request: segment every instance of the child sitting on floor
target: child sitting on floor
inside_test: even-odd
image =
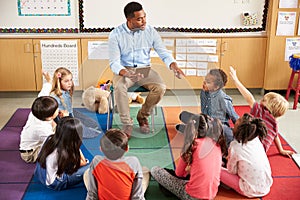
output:
[[[203,88],[200,93],[201,107],[201,113],[208,115],[213,118],[219,119],[222,123],[227,145],[228,147],[233,138],[232,131],[229,124],[229,119],[234,124],[239,117],[235,111],[232,102],[232,98],[225,93],[223,89],[227,82],[227,76],[225,72],[221,69],[211,69],[205,77],[203,84]],[[185,111],[179,117],[182,122],[186,123],[194,114],[187,111]],[[180,124],[175,127],[178,131],[183,133],[185,128],[184,124]]]
[[[30,163],[35,163],[39,152],[44,141],[48,136],[54,133],[54,129],[57,124],[53,121],[58,115],[58,104],[56,100],[52,97],[48,96],[50,92],[51,88],[51,79],[49,73],[43,73],[43,77],[44,76],[47,82],[44,83],[41,91],[39,92],[38,97],[34,101],[31,107],[31,111],[29,115],[25,125],[22,130],[20,137],[20,142],[19,149],[21,157],[25,162]]]
[[[39,155],[38,155],[36,167],[34,174],[40,182],[48,188],[54,190],[64,190],[75,186],[83,181],[83,175],[86,169],[89,167],[88,162],[85,158],[80,149],[82,143],[83,129],[82,123],[78,119],[70,117],[64,117],[59,120],[55,133],[55,134],[49,136],[43,145]]]
[[[230,145],[228,158],[227,169],[222,167],[221,176],[221,182],[232,188],[239,193],[250,198],[255,197],[261,197],[267,195],[273,182],[269,161],[260,140],[264,138],[267,134],[266,126],[262,119],[258,118],[254,118],[249,114],[245,113],[236,123],[233,131],[234,135],[234,139]]]
[[[144,192],[146,191],[149,181],[150,176],[148,170],[143,171],[138,158],[133,156],[123,156],[129,149],[128,142],[128,138],[122,130],[116,129],[109,129],[101,139],[100,142],[100,150],[103,152],[104,156],[96,155],[90,165],[90,168],[86,172],[84,176],[84,180],[87,191],[87,195],[86,199],[144,199]]]
[[[97,136],[103,132],[99,130],[99,126],[97,122],[91,118],[81,113],[74,110],[73,111],[72,99],[74,88],[73,76],[71,72],[71,71],[66,68],[62,67],[58,67],[55,71],[53,75],[53,80],[52,87],[50,95],[54,97],[57,101],[59,106],[59,111],[63,113],[68,113],[69,116],[77,118],[82,122],[83,126],[83,138],[92,138]],[[60,117],[56,118],[56,122],[60,119],[58,118]]]
[[[221,124],[220,120],[211,118],[201,113],[197,118],[191,118],[188,122],[184,132],[185,138],[183,149],[174,173],[167,169],[155,166],[151,170],[152,177],[161,185],[166,189],[181,199],[214,199],[217,193],[220,180],[222,157],[222,153],[225,153],[226,149],[225,140],[223,134],[222,124]],[[190,176],[187,181],[187,176]]]
[[[274,141],[277,148],[280,154],[285,156],[292,157],[290,155],[294,153],[293,151],[283,149],[280,139],[278,135],[278,129],[277,118],[283,116],[289,108],[289,104],[287,100],[279,94],[272,92],[270,92],[264,95],[262,100],[259,103],[255,101],[254,97],[251,93],[239,80],[236,74],[236,70],[230,65],[230,75],[239,91],[248,103],[251,109],[250,113],[255,117],[261,118],[265,121],[267,128],[268,133],[266,137],[261,140],[265,150],[267,152],[273,142]]]

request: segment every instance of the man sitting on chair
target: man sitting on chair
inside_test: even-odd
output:
[[[133,121],[130,116],[127,93],[127,89],[135,84],[142,86],[149,90],[149,93],[144,104],[137,114],[137,119],[142,133],[149,133],[150,130],[148,122],[148,118],[152,110],[165,94],[166,86],[158,73],[151,69],[147,77],[140,73],[136,73],[136,68],[150,66],[150,52],[152,47],[156,51],[162,60],[175,74],[177,78],[185,75],[177,65],[175,60],[165,47],[157,31],[152,27],[146,24],[146,15],[141,4],[134,2],[129,2],[124,9],[124,13],[127,21],[113,30],[109,36],[109,57],[110,67],[114,74],[113,80],[114,88],[115,100],[122,124],[123,124],[123,129],[129,138],[130,137],[133,129]]]

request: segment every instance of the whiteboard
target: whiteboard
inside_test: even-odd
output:
[[[147,16],[147,23],[150,24],[156,28],[165,29],[171,28],[184,30],[191,29],[252,29],[259,30],[263,28],[267,10],[265,7],[269,0],[183,0],[135,0],[142,4]],[[94,29],[98,29],[103,30],[113,28],[126,21],[123,10],[124,6],[132,0],[112,0],[108,1],[98,0],[82,0],[82,21],[83,31]],[[242,19],[242,13],[257,14],[257,24],[244,26]]]
[[[142,3],[147,16],[147,23],[155,27],[159,31],[197,32],[228,32],[243,32],[262,31],[265,29],[268,4],[269,0],[175,0],[135,0]],[[43,32],[58,32],[65,29],[67,33],[86,32],[109,32],[115,27],[126,21],[123,11],[124,6],[131,1],[127,0],[70,0],[70,15],[66,16],[18,16],[18,0],[0,0],[0,33],[15,32],[25,32],[17,30],[23,29],[30,30],[27,32],[39,32],[41,28]],[[257,24],[245,26],[242,22],[241,16],[244,12],[257,14]],[[42,2],[47,0],[38,0]]]

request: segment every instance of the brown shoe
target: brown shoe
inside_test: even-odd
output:
[[[146,134],[150,133],[150,129],[149,124],[147,118],[143,117],[141,117],[140,112],[139,110],[137,117],[137,120],[139,124],[141,133],[145,133]]]
[[[123,125],[122,129],[127,136],[129,140],[130,139],[133,129],[133,125]]]

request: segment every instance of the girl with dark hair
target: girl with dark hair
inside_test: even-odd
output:
[[[211,118],[205,114],[201,114],[196,117],[189,120],[185,129],[185,139],[181,154],[175,172],[171,170],[158,167],[153,167],[151,170],[151,174],[158,183],[166,189],[181,199],[213,199],[217,194],[220,178],[222,159],[222,153],[225,153],[226,149],[222,126],[220,120]]]
[[[234,138],[230,145],[228,158],[227,169],[222,167],[221,176],[221,181],[226,185],[232,188],[239,193],[250,198],[255,197],[262,197],[269,193],[273,180],[271,174],[271,170],[269,162],[263,146],[260,140],[266,137],[267,133],[267,129],[263,120],[259,118],[255,118],[246,113],[237,121],[233,130]]]
[[[80,149],[82,142],[82,134],[83,128],[81,123],[78,119],[69,117],[63,117],[59,122],[57,126],[55,134],[49,136],[42,147],[39,155],[37,159],[37,165],[35,171],[35,175],[42,184],[51,189],[56,190],[63,190],[78,184],[83,181],[83,174],[85,170],[89,167],[87,164],[88,162],[83,155]]]

